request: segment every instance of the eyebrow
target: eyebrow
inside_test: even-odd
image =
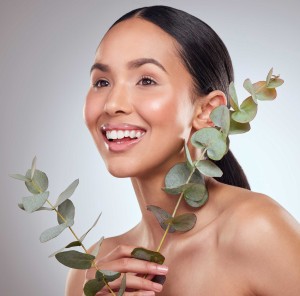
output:
[[[145,64],[149,64],[147,63],[153,64],[157,66],[161,69],[166,73],[168,73],[161,63],[156,60],[152,58],[140,58],[128,62],[126,66],[130,69],[135,69],[140,67]],[[90,74],[94,69],[98,69],[104,72],[108,72],[110,71],[110,67],[108,65],[101,63],[96,63],[91,66]]]

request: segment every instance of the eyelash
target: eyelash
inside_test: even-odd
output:
[[[157,84],[155,80],[150,76],[142,76],[140,80],[138,81],[137,85],[147,86],[151,85],[155,85]],[[108,81],[103,79],[100,79],[93,83],[93,87],[97,88],[101,88],[106,87],[110,84],[109,83]],[[143,84],[143,81],[147,81],[147,83],[145,84]],[[100,85],[103,83],[105,83],[105,85]],[[151,83],[148,83],[149,82]]]
[[[157,84],[155,80],[150,76],[142,76],[138,83],[140,85],[147,86],[151,85],[155,85]],[[146,80],[151,83],[147,84],[149,83],[145,84],[140,83],[142,84],[139,83],[143,81],[144,81]]]

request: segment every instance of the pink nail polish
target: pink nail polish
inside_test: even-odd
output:
[[[166,274],[168,271],[168,267],[164,265],[161,265],[157,266],[157,271],[161,274]]]

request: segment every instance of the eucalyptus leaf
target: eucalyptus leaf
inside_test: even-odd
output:
[[[101,237],[95,245],[94,248],[90,253],[92,255],[96,257],[97,257],[98,254],[102,243],[104,239],[104,237]]]
[[[187,163],[177,163],[170,169],[165,178],[165,187],[168,188],[175,188],[183,185],[186,184],[187,181],[190,175],[190,171],[186,164]]]
[[[62,251],[67,248],[75,247],[83,245],[81,243],[81,241],[80,243],[77,239],[76,241],[74,241],[70,243],[66,246],[62,248],[48,256],[49,258],[54,256],[58,253]]]
[[[162,229],[165,230],[167,229],[168,223],[166,223],[167,220],[171,218],[172,218],[171,214],[170,214],[161,208],[157,206],[152,205],[148,205],[147,208],[147,210],[151,211],[154,215],[159,223]],[[175,232],[174,226],[173,228],[171,225],[168,232],[172,233]]]
[[[23,205],[25,211],[31,213],[37,210],[43,206],[46,202],[49,196],[49,191],[47,191],[42,193],[27,197],[23,197],[22,201],[22,205]]]
[[[197,164],[197,168],[203,175],[211,177],[221,177],[223,174],[222,170],[214,163],[212,161],[208,160],[200,160]]]
[[[117,296],[123,296],[125,292],[126,288],[126,273],[124,273],[121,283],[120,289],[119,290]]]
[[[230,113],[228,108],[224,105],[221,105],[213,109],[210,115],[210,118],[216,126],[221,128],[221,132],[226,136],[228,135],[228,133],[230,125]]]
[[[31,169],[31,178],[30,178],[32,181],[36,168],[36,155],[33,159]]]
[[[170,188],[166,187],[162,188],[166,193],[173,195],[177,195],[183,192],[185,192],[183,191],[187,188],[188,184],[186,184],[176,187]]]
[[[61,224],[65,223],[68,227],[72,226],[74,224],[75,208],[72,201],[68,199],[58,206],[58,210],[57,219],[58,223]]]
[[[231,82],[229,86],[229,93],[230,97],[229,99],[231,107],[236,111],[239,111],[238,97],[237,96],[236,90],[234,84],[234,82]]]
[[[153,251],[142,248],[135,248],[131,253],[132,257],[138,259],[153,262],[160,264],[163,264],[165,257],[161,254],[158,252]]]
[[[193,167],[193,162],[191,157],[190,152],[186,143],[184,145],[184,149],[187,162],[187,165],[191,172],[193,170],[194,166]]]
[[[203,128],[194,133],[192,137],[191,136],[191,141],[194,146],[201,149],[207,149],[207,156],[211,159],[215,160],[219,160],[225,155],[226,149],[226,140],[223,136],[221,132],[216,129],[216,128],[209,127],[207,128]]]
[[[100,217],[101,217],[102,212],[101,212],[96,219],[92,226],[81,236],[79,240],[82,242],[90,231],[95,227],[98,222]]]
[[[84,286],[84,292],[85,296],[94,296],[98,293],[97,292],[101,291],[104,286],[105,286],[105,282],[103,281],[98,281],[97,279],[93,279],[88,281],[87,281]]]
[[[205,185],[201,184],[192,184],[184,193],[184,197],[187,204],[191,206],[196,208],[200,207],[204,205],[208,199],[208,192]]]
[[[252,98],[252,99],[257,105],[257,99],[255,89],[250,79],[247,79],[245,80],[243,85],[246,90],[251,94]],[[241,107],[242,109],[242,106]]]
[[[230,122],[230,126],[229,135],[234,134],[241,134],[247,132],[251,129],[249,122],[243,123],[237,122],[231,118]]]
[[[276,89],[274,88],[268,88],[265,82],[263,81],[258,81],[260,82],[256,82],[254,85],[255,90],[257,90],[257,99],[260,100],[264,101],[267,100],[273,100],[276,98],[277,94]]]
[[[64,223],[50,228],[44,231],[40,236],[40,242],[43,243],[48,241],[56,237],[64,231],[68,226]]]
[[[88,269],[92,267],[93,259],[94,261],[95,257],[89,254],[82,253],[77,251],[72,250],[70,251],[66,251],[58,253],[55,256],[58,261],[64,265],[71,268],[78,269]]]
[[[29,182],[31,180],[25,176],[24,176],[20,174],[10,174],[9,176],[13,178],[18,180],[25,181]]]
[[[266,85],[268,86],[270,82],[273,72],[273,68],[272,67],[268,73],[266,80]]]
[[[117,279],[122,275],[120,274],[122,273],[113,271],[105,270],[101,270],[101,272],[104,276],[106,281],[109,282],[111,282]]]
[[[233,112],[231,117],[232,117],[233,120],[240,123],[244,123],[252,121],[255,117],[257,113],[257,105],[253,100],[251,96],[244,100],[240,107],[240,111]]]
[[[269,84],[268,84],[267,88],[275,88],[281,86],[284,82],[285,81],[279,78],[273,78],[275,79],[271,79]]]
[[[196,215],[192,213],[186,213],[181,215],[180,215],[170,219],[170,221],[175,229],[177,231],[181,232],[185,232],[190,230],[195,226],[197,219]]]
[[[77,179],[71,183],[59,196],[56,202],[54,207],[56,208],[58,206],[63,203],[63,202],[71,197],[77,187],[79,183],[79,179]]]
[[[26,178],[31,179],[30,181],[26,181],[25,184],[27,188],[30,192],[34,194],[38,194],[46,191],[48,187],[48,179],[47,175],[43,172],[39,170],[36,169],[32,180],[31,177],[31,169],[29,169],[26,173]]]

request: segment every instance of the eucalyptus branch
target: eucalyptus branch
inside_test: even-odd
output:
[[[105,285],[112,295],[117,296],[110,287],[109,282],[118,278],[121,274],[117,272],[107,271],[101,271],[95,260],[99,250],[103,238],[99,240],[91,254],[89,254],[87,249],[82,242],[88,233],[97,223],[101,214],[98,217],[90,229],[80,237],[75,232],[71,226],[74,224],[75,208],[71,200],[69,199],[74,192],[79,183],[78,179],[71,183],[65,191],[60,194],[55,204],[52,203],[49,199],[49,191],[46,191],[48,187],[48,178],[45,173],[36,169],[36,158],[33,159],[31,170],[30,168],[25,175],[15,174],[10,176],[11,177],[24,181],[27,188],[33,195],[28,197],[23,198],[19,206],[23,210],[30,213],[43,210],[53,211],[57,214],[58,225],[46,230],[41,234],[40,239],[41,242],[45,242],[54,238],[63,232],[64,229],[68,228],[76,240],[49,256],[55,256],[59,262],[71,268],[80,269],[88,269],[92,267],[96,268],[96,277],[94,280],[87,282],[84,288],[85,295],[90,296],[101,290]],[[74,250],[62,252],[65,248],[77,247],[79,246],[84,250],[84,254]],[[51,207],[43,207],[46,203]],[[121,292],[119,295],[123,295]]]

